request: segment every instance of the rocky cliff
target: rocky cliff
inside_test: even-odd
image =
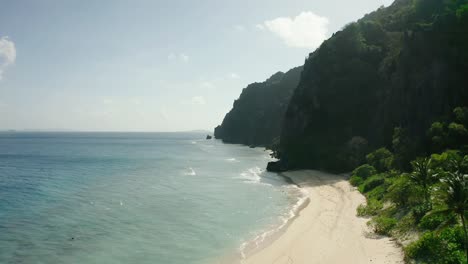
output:
[[[468,14],[466,1],[414,0],[397,0],[389,7],[380,9],[349,25],[326,41],[306,60],[301,80],[291,100],[285,115],[280,143],[277,152],[286,168],[313,168],[333,170],[346,170],[357,164],[350,164],[349,156],[358,148],[372,148],[391,144],[393,129],[399,127],[406,128],[414,142],[423,140],[427,129],[433,121],[449,115],[454,107],[468,104]]]
[[[353,168],[363,160],[364,154],[373,149],[384,146],[391,148],[393,131],[404,131],[415,150],[413,154],[423,153],[428,145],[426,133],[432,121],[448,119],[455,107],[468,105],[468,0],[396,0],[391,6],[381,8],[346,26],[327,40],[307,58],[303,68],[296,68],[285,74],[279,73],[266,82],[248,85],[214,134],[226,142],[270,146],[281,161],[276,164],[270,164],[268,169],[277,170],[308,168],[343,171]]]
[[[290,99],[299,81],[302,67],[297,67],[285,73],[281,72],[276,73],[264,82],[251,84],[244,88],[239,98],[234,102],[232,110],[226,115],[221,125],[215,128],[215,137],[222,140],[227,143],[234,143],[257,146],[269,146],[280,134],[284,114],[286,110]]]

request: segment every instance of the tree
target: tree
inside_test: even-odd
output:
[[[395,165],[398,169],[406,171],[410,169],[410,162],[412,158],[414,150],[413,149],[413,144],[408,134],[407,129],[399,127],[395,127],[392,140],[392,145],[394,153],[394,157]]]
[[[450,147],[455,148],[459,148],[464,145],[468,144],[468,131],[465,127],[464,125],[457,123],[453,122],[451,123],[450,123],[448,127],[448,131],[450,142],[451,143]]]
[[[433,168],[442,174],[446,171],[448,171],[452,169],[455,163],[456,164],[460,164],[461,167],[463,163],[463,156],[462,156],[460,151],[458,150],[447,150],[440,154],[432,154],[431,157],[431,167]]]
[[[445,173],[445,177],[443,178],[445,199],[444,200],[447,208],[437,211],[437,213],[442,213],[447,214],[454,213],[459,216],[462,223],[463,228],[464,232],[464,241],[466,257],[468,263],[468,237],[466,223],[466,214],[468,211],[468,175],[461,172],[462,167],[455,161],[453,167],[454,171],[449,171]]]
[[[468,107],[456,107],[453,111],[454,115],[457,122],[463,125],[468,126]],[[467,6],[468,8],[468,3]]]
[[[411,163],[413,171],[410,175],[410,179],[416,184],[422,188],[424,199],[425,205],[427,205],[429,210],[433,207],[430,199],[430,186],[433,181],[436,174],[431,167],[431,162],[433,161],[429,158],[419,158],[412,162]]]
[[[428,135],[430,138],[433,145],[434,151],[437,152],[444,150],[448,145],[448,133],[446,127],[448,126],[444,123],[440,122],[433,122],[431,126],[428,131]]]
[[[384,172],[391,169],[393,165],[393,156],[391,152],[388,149],[384,148],[380,148],[366,156],[367,162],[375,168],[379,172]]]
[[[408,174],[404,173],[395,179],[395,181],[389,186],[388,191],[386,195],[386,199],[388,199],[394,203],[399,207],[405,207],[413,205],[419,198],[417,190],[413,182],[410,178]]]
[[[344,152],[345,157],[344,157],[347,167],[351,168],[351,169],[356,167],[363,163],[364,163],[366,154],[368,151],[368,142],[365,138],[357,136],[350,138],[345,147]]]

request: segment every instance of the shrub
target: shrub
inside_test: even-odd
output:
[[[422,217],[418,225],[419,228],[427,230],[433,230],[439,227],[443,224],[447,223],[451,223],[455,220],[455,216],[454,215],[436,214],[432,214],[430,213]]]
[[[454,228],[445,228],[438,236],[436,232],[427,232],[422,235],[420,239],[412,243],[405,248],[406,256],[414,259],[419,263],[449,264],[464,263],[465,259],[463,251],[463,244],[460,242],[463,240],[460,228],[458,226]]]
[[[393,167],[393,155],[388,149],[384,148],[380,148],[369,154],[366,157],[367,162],[371,165],[379,172],[383,172],[389,170]]]
[[[362,204],[358,206],[357,211],[358,216],[373,216],[377,214],[383,207],[383,206],[382,202],[376,199],[368,199],[367,204],[367,205]]]
[[[375,233],[383,235],[389,235],[390,231],[397,225],[397,219],[392,218],[383,216],[378,216],[380,217],[376,217],[369,222],[370,225],[373,229]]]
[[[414,217],[412,213],[408,213],[399,219],[395,228],[394,229],[403,234],[407,234],[409,232],[414,230],[415,229],[414,227],[416,226]]]
[[[355,169],[352,173],[352,175],[354,175],[358,176],[364,180],[377,173],[376,169],[372,166],[368,164],[364,164]]]
[[[448,127],[449,133],[450,136],[455,137],[462,137],[468,135],[468,132],[466,128],[461,124],[456,123],[452,122],[453,123],[450,123]]]
[[[413,215],[417,223],[426,215],[426,213],[430,211],[430,207],[428,204],[424,203],[413,207],[412,210]]]
[[[373,199],[382,200],[386,192],[386,189],[384,185],[380,185],[368,192],[366,195],[368,198],[369,199]]]
[[[439,168],[446,169],[444,170],[449,170],[449,167],[451,163],[451,161],[458,161],[462,159],[462,158],[461,154],[459,150],[446,150],[446,151],[440,154],[432,154],[431,157],[432,163],[431,161],[431,166],[436,169]]]
[[[362,184],[366,179],[373,175],[377,173],[375,168],[372,166],[368,164],[364,164],[355,169],[352,173],[352,175],[350,178],[350,183],[354,186],[358,186]]]
[[[350,184],[354,186],[358,186],[361,185],[364,181],[365,180],[360,177],[355,175],[351,176],[349,180]]]
[[[462,124],[467,125],[468,125],[468,107],[458,107],[454,109],[453,112],[455,116],[456,121]],[[467,10],[468,5],[464,5]]]
[[[403,174],[396,178],[391,184],[388,188],[388,191],[386,195],[386,199],[388,199],[395,204],[400,207],[405,207],[409,205],[416,204],[419,200],[419,192],[418,187],[414,185],[410,179],[407,174]]]
[[[385,181],[384,177],[381,175],[375,175],[373,176],[372,176],[363,182],[359,187],[359,191],[363,193],[366,193],[370,191],[378,186],[383,184]]]

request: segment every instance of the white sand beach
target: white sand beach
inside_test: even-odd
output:
[[[346,263],[350,264],[369,263],[403,263],[403,254],[401,249],[387,237],[379,237],[373,234],[366,225],[368,219],[356,217],[356,210],[359,205],[365,202],[365,198],[341,176],[311,170],[307,171],[297,171],[284,173],[308,192],[310,201],[307,205],[280,236],[260,250],[247,257],[242,263],[251,264],[325,264]]]

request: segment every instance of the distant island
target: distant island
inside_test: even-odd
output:
[[[367,197],[367,204],[358,208],[358,215],[372,217],[369,224],[376,233],[393,237],[403,246],[406,259],[424,263],[466,263],[468,259],[468,238],[465,220],[468,208],[468,0],[445,1],[435,0],[396,0],[391,6],[383,7],[344,27],[308,56],[304,65],[283,73],[277,73],[265,82],[250,84],[242,93],[222,122],[215,130],[215,137],[227,143],[266,146],[279,161],[269,164],[268,169],[278,171],[313,169],[338,173],[351,172],[350,182]]]

